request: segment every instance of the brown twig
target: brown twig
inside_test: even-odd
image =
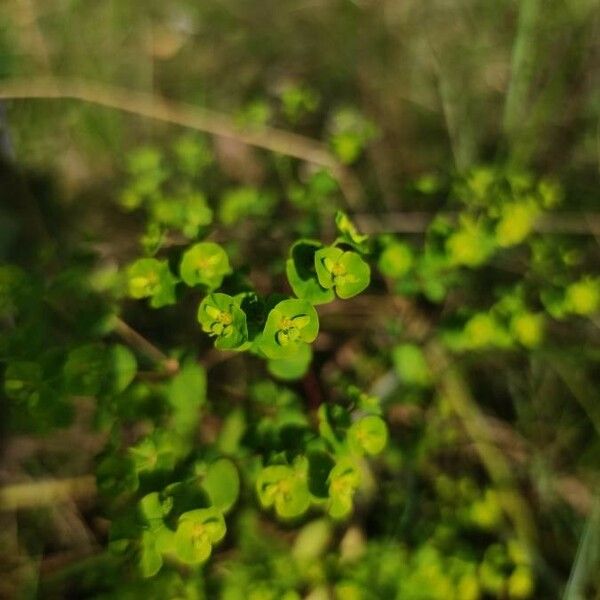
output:
[[[69,99],[94,104],[193,129],[299,159],[328,169],[338,181],[341,189],[351,207],[356,207],[361,194],[361,187],[352,173],[335,158],[324,144],[301,135],[270,127],[240,128],[232,118],[217,112],[193,105],[165,99],[152,94],[85,81],[50,78],[5,80],[0,85],[0,99],[12,100],[21,99]]]
[[[115,332],[128,344],[139,351],[146,356],[163,367],[167,374],[171,375],[177,373],[179,369],[179,362],[175,359],[169,357],[124,321],[118,317],[114,317],[115,321]]]
[[[46,506],[74,499],[81,500],[88,498],[93,498],[96,494],[95,476],[86,475],[78,477],[57,480],[53,479],[49,480],[6,485],[0,489],[0,511],[11,511]]]

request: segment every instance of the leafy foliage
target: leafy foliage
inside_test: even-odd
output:
[[[415,194],[443,196],[449,210],[437,215],[419,236],[365,235],[347,213],[318,205],[339,192],[337,176],[321,168],[299,174],[285,156],[272,159],[283,195],[258,186],[226,184],[210,178],[216,155],[207,139],[185,135],[163,152],[148,146],[132,153],[127,162],[127,184],[118,201],[125,213],[135,212],[144,223],[138,232],[138,257],[126,256],[120,266],[91,264],[57,276],[51,270],[35,276],[12,265],[0,266],[0,315],[9,332],[0,341],[9,425],[16,431],[48,433],[65,430],[88,402],[101,447],[94,459],[103,537],[107,539],[102,568],[82,564],[83,580],[68,574],[58,588],[86,597],[103,589],[99,597],[272,598],[370,598],[427,599],[532,598],[549,590],[521,516],[513,514],[521,497],[508,468],[495,452],[506,430],[490,441],[484,435],[501,418],[490,419],[477,409],[481,388],[491,396],[485,410],[503,415],[506,394],[483,382],[518,390],[514,411],[526,413],[546,360],[551,366],[568,328],[578,334],[598,319],[600,283],[593,261],[572,238],[553,243],[537,227],[564,196],[557,183],[506,167],[478,167],[442,178],[424,177],[414,183]],[[328,122],[329,144],[343,163],[356,163],[376,132],[367,119],[352,110],[340,110]],[[282,117],[294,125],[311,119],[321,100],[309,87],[289,85],[277,96]],[[271,108],[254,102],[238,118],[247,126],[271,119]],[[578,392],[577,420],[596,415],[579,382],[566,376],[567,386]],[[596,350],[584,350],[580,362],[581,381],[595,377]],[[506,382],[498,382],[497,371],[516,362],[532,365],[528,380],[512,365]],[[277,223],[273,212],[285,203],[285,210],[302,218]],[[475,400],[463,388],[461,370],[472,373]],[[589,446],[581,462],[593,460],[595,448]],[[131,317],[144,336],[124,323]],[[476,451],[482,455],[481,465],[472,465]],[[236,231],[253,232],[250,242]]]
[[[231,269],[228,257],[223,248],[217,244],[212,242],[201,242],[187,249],[182,258],[180,268],[180,274],[182,279],[188,286],[203,285],[211,290],[220,287],[225,276],[231,273]]]

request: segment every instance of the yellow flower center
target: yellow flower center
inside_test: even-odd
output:
[[[230,312],[221,311],[217,316],[217,320],[218,322],[223,324],[224,325],[229,325],[233,322],[233,318]]]
[[[338,262],[337,262],[332,266],[331,273],[336,277],[337,277],[345,275],[347,271],[344,265]]]

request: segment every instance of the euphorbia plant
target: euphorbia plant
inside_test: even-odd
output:
[[[126,210],[146,215],[138,256],[129,256],[121,268],[85,272],[91,289],[73,290],[71,276],[38,284],[16,268],[0,267],[0,317],[13,328],[0,342],[4,371],[4,392],[14,415],[38,432],[68,425],[79,405],[93,404],[93,423],[104,445],[95,458],[102,532],[110,552],[99,560],[110,573],[127,574],[132,597],[148,595],[298,600],[309,589],[344,598],[417,598],[426,590],[430,598],[525,598],[534,596],[534,557],[520,530],[507,520],[506,496],[486,469],[464,472],[480,439],[465,444],[464,429],[488,422],[483,414],[461,425],[451,403],[458,400],[463,411],[478,400],[461,397],[460,368],[470,368],[483,380],[494,377],[485,366],[508,365],[524,356],[535,366],[556,352],[556,328],[565,322],[574,327],[596,317],[600,302],[598,278],[578,250],[565,243],[558,248],[536,233],[536,222],[561,196],[555,185],[500,169],[481,169],[454,178],[446,193],[453,212],[436,216],[421,236],[364,235],[343,211],[325,225],[314,217],[277,225],[272,217],[281,200],[272,190],[245,187],[216,190],[223,204],[199,193],[191,181],[212,163],[206,145],[187,138],[174,146],[175,167],[154,151],[137,152],[128,168],[133,181],[119,200]],[[335,194],[335,179],[320,169],[286,184],[291,211],[314,211],[321,194]],[[362,142],[351,121],[334,126],[335,149],[349,162]],[[34,334],[41,318],[67,320],[74,334],[67,343],[62,326],[51,342]],[[243,239],[236,229],[250,221],[266,235]],[[522,393],[536,382],[516,379],[509,382]],[[126,323],[132,316],[148,339]],[[280,157],[282,178],[293,173]],[[431,362],[442,353],[444,369]]]

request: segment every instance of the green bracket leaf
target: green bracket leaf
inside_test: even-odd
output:
[[[186,564],[197,564],[205,562],[211,555],[212,546],[223,539],[226,533],[226,525],[222,514],[217,508],[206,508],[185,512],[179,518],[174,541],[174,550],[177,557]]]
[[[319,325],[318,316],[313,306],[307,300],[291,299],[279,302],[269,313],[259,344],[259,348],[268,358],[275,359],[289,358],[295,355],[304,344],[314,341],[318,335]]]
[[[320,285],[315,268],[315,253],[323,247],[321,243],[311,240],[299,240],[290,248],[290,256],[286,262],[286,272],[289,283],[294,293],[298,298],[306,300],[315,305],[331,302],[336,297],[332,289],[326,289]]]
[[[320,285],[327,289],[334,289],[337,295],[343,299],[351,298],[366,289],[370,282],[370,266],[355,251],[345,251],[337,247],[328,247],[317,251],[315,255],[315,266]]]
[[[228,512],[233,506],[238,498],[240,490],[240,480],[238,470],[232,461],[225,458],[221,458],[209,465],[201,485],[208,495],[212,505],[224,513]]]
[[[136,261],[128,267],[127,272],[128,290],[131,297],[137,299],[146,298],[150,298],[150,305],[154,308],[158,308],[175,303],[175,286],[177,281],[170,271],[166,260],[159,260],[152,258],[144,258]]]
[[[222,293],[213,293],[206,297],[200,304],[197,317],[204,331],[215,338],[215,347],[222,349],[239,349],[248,339],[248,333],[246,315],[237,302],[233,297]]]
[[[221,284],[225,276],[233,272],[232,271],[227,254],[221,246],[213,242],[199,242],[184,252],[180,267],[180,274],[182,279],[188,286],[193,287],[197,285],[203,285],[212,290],[218,288]]]

